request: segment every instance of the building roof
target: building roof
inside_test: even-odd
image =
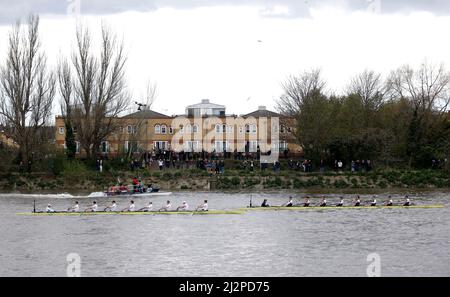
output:
[[[121,118],[125,119],[162,119],[171,118],[171,117],[154,111],[152,110],[142,110],[144,111],[140,111],[126,115]]]
[[[210,103],[209,99],[202,99],[201,103],[190,105],[185,108],[188,109],[198,108],[207,109],[225,109],[225,107],[226,106],[212,103]]]
[[[244,119],[246,117],[256,117],[254,118],[263,117],[284,117],[280,114],[272,111],[267,110],[265,106],[259,106],[257,110],[247,114],[243,115]]]

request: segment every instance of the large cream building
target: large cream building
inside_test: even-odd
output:
[[[102,144],[100,150],[100,154],[106,154],[111,157],[131,152],[151,152],[161,150],[180,152],[199,152],[204,151],[218,153],[233,152],[249,153],[275,151],[283,155],[288,151],[290,155],[301,153],[301,148],[296,142],[293,135],[295,124],[294,120],[268,110],[264,106],[260,106],[256,111],[243,115],[227,115],[225,106],[211,103],[207,98],[196,104],[187,106],[185,114],[176,116],[169,116],[150,110],[144,110],[129,114],[115,120],[118,127]],[[65,148],[65,131],[64,118],[56,116],[56,143],[61,148]],[[77,153],[83,155],[82,149],[77,141]]]

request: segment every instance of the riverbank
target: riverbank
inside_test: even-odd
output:
[[[431,190],[450,191],[450,173],[439,170],[389,170],[357,173],[345,172],[340,173],[332,172],[320,173],[316,172],[308,173],[290,170],[283,170],[279,172],[267,171],[228,170],[221,174],[210,174],[203,170],[193,169],[183,170],[160,170],[116,171],[99,172],[88,170],[72,170],[64,171],[57,175],[45,173],[8,173],[0,175],[0,189],[4,191],[22,191],[26,192],[35,191],[93,191],[106,190],[108,186],[116,184],[118,176],[123,181],[129,183],[134,176],[139,176],[146,185],[151,184],[165,191],[267,191],[298,190],[306,192],[319,193],[334,192],[351,193],[356,191],[371,193],[408,190],[423,191]]]

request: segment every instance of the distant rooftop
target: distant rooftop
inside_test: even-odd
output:
[[[226,106],[213,103],[211,103],[209,99],[203,99],[202,98],[201,103],[199,103],[187,106],[186,109],[200,108],[203,109],[225,109],[225,107]]]
[[[157,119],[166,118],[172,118],[169,116],[165,115],[161,113],[156,112],[152,110],[142,110],[144,111],[140,111],[126,115],[121,118],[128,119],[144,119],[159,118]]]
[[[256,117],[254,118],[263,117],[282,117],[282,115],[278,113],[271,111],[267,110],[265,106],[259,106],[257,110],[253,112],[243,115],[244,119],[246,117]]]

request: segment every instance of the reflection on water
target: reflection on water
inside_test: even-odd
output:
[[[0,195],[0,202],[0,276],[66,276],[66,256],[70,253],[78,253],[81,258],[81,276],[366,276],[367,254],[378,253],[381,258],[381,272],[383,276],[450,276],[450,217],[449,208],[433,209],[330,210],[301,212],[288,211],[249,212],[242,215],[172,216],[161,215],[109,216],[19,216],[17,212],[31,211],[34,198],[38,209],[42,209],[50,202],[55,209],[65,209],[78,199],[81,208],[90,205],[93,199],[76,197],[68,198],[59,198],[52,196],[20,196]],[[137,208],[144,206],[151,200],[156,207],[162,206],[168,198],[175,207],[185,200],[193,207],[208,198],[210,209],[232,209],[248,205],[251,194],[193,193],[175,193],[168,197],[134,198]],[[421,204],[442,203],[447,205],[450,195],[442,193],[426,193],[413,201]],[[284,203],[290,194],[253,194],[252,201],[257,205],[266,197],[272,205]],[[115,198],[120,209],[127,206],[129,199]],[[337,196],[327,195],[328,202],[337,202]],[[109,199],[97,199],[101,207],[107,204]],[[293,197],[300,198],[301,194],[293,193]],[[384,198],[379,194],[378,202]],[[344,196],[349,202],[351,196]]]

